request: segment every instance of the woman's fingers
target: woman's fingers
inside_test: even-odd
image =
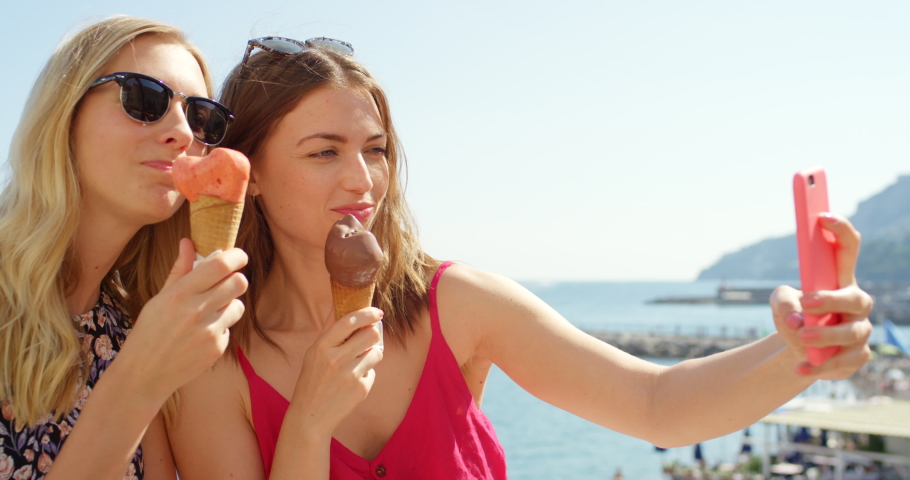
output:
[[[854,284],[838,290],[809,292],[800,299],[801,306],[805,312],[814,314],[833,313],[839,313],[863,317],[867,317],[873,308],[873,298]]]
[[[356,311],[342,317],[328,327],[328,328],[323,334],[325,342],[331,347],[336,347],[346,343],[352,335],[362,328],[369,326],[381,320],[384,312],[374,307],[367,307]]]
[[[245,266],[247,259],[246,253],[239,249],[232,249],[213,256],[200,264],[170,286],[166,302],[178,308],[180,315],[207,324],[214,322],[220,315],[211,316],[217,312],[221,312],[247,290],[248,284],[246,277],[235,271]],[[184,256],[185,243],[192,242],[181,242],[181,259],[176,263],[180,264]],[[232,317],[232,324],[237,320]],[[192,268],[192,259],[189,266]],[[175,265],[175,271],[179,268]]]
[[[800,298],[801,294],[799,290],[789,286],[784,285],[776,288],[772,293],[770,300],[771,307],[775,313],[779,313],[785,316],[785,315],[791,311],[800,311]]]
[[[220,282],[228,276],[246,266],[248,259],[247,254],[242,250],[238,248],[233,248],[226,251],[216,254],[200,263],[193,271],[185,275],[181,282],[190,293],[202,293],[207,291]]]
[[[245,292],[248,286],[248,281],[245,276],[236,272],[231,274],[206,292],[201,298],[202,302],[200,308],[203,311],[215,311],[223,308]]]
[[[832,325],[821,327],[803,327],[798,332],[798,336],[801,342],[806,346],[816,347],[835,346],[840,346],[844,347],[860,344],[866,344],[872,331],[872,324],[867,318],[849,320],[837,325]]]
[[[233,299],[224,307],[216,311],[211,322],[211,329],[216,332],[222,332],[227,333],[229,328],[233,326],[242,316],[245,310],[245,306],[241,300],[237,299]]]
[[[373,373],[374,373],[374,367],[382,360],[383,354],[383,350],[372,348],[357,359],[357,363],[353,369],[353,373],[358,376],[364,378]]]
[[[337,360],[330,362],[337,365],[344,371],[352,372],[358,377],[365,376],[382,358],[382,350],[374,347],[381,338],[379,330],[376,326],[382,316],[381,310],[371,307],[357,311],[338,320],[326,333],[326,338],[322,340],[331,346],[328,353],[329,358],[333,357]]]
[[[323,413],[315,416],[331,425],[332,431],[339,421],[367,396],[375,379],[375,366],[382,359],[383,351],[373,347],[380,338],[378,329],[374,325],[383,316],[380,310],[370,307],[346,315],[326,327],[305,355],[296,390],[302,394],[299,401],[306,403],[312,410]],[[296,392],[295,401],[299,400]]]
[[[195,250],[191,240],[184,238],[180,240],[178,248],[178,257],[169,274],[162,289],[168,288],[168,287],[182,278],[191,271],[193,270],[193,263],[195,256]]]
[[[861,235],[845,217],[830,213],[824,213],[819,216],[821,226],[833,234],[836,240],[836,261],[839,286],[844,287],[855,284],[855,269],[861,241]]]
[[[824,213],[819,216],[821,226],[834,237],[836,244],[836,257],[838,281],[841,288],[837,290],[810,292],[803,293],[790,287],[780,287],[772,293],[771,304],[778,331],[782,338],[803,359],[806,347],[840,346],[839,352],[820,366],[813,366],[806,362],[796,364],[796,371],[801,375],[816,375],[822,378],[845,378],[861,367],[868,360],[869,352],[868,339],[873,327],[867,318],[871,311],[874,300],[857,286],[854,272],[861,242],[861,236],[847,219],[838,215]],[[842,322],[836,325],[820,326],[805,326],[805,314],[823,315],[828,313],[841,314]]]
[[[868,344],[860,344],[847,348],[842,348],[836,355],[829,359],[822,366],[813,366],[806,362],[799,364],[796,369],[799,375],[813,376],[817,376],[821,378],[833,380],[847,378],[866,363],[871,355],[871,350]]]
[[[373,323],[357,330],[338,348],[344,355],[356,357],[361,355],[366,351],[378,343],[380,336],[378,328]]]
[[[789,286],[780,286],[773,291],[770,300],[773,315],[776,323],[780,325],[786,325],[791,328],[798,328],[799,325],[793,323],[795,318],[800,315],[802,308],[800,304],[800,300],[801,292]]]

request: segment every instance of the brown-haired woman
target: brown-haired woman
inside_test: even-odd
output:
[[[632,357],[581,332],[518,284],[499,276],[434,260],[419,248],[399,183],[403,160],[384,93],[372,76],[353,59],[347,44],[326,39],[298,42],[272,38],[252,40],[246,56],[225,82],[222,100],[239,118],[224,144],[248,154],[252,165],[250,195],[242,224],[241,245],[251,256],[246,316],[233,329],[237,349],[184,389],[176,426],[168,431],[181,477],[186,480],[234,478],[505,478],[504,456],[490,425],[479,410],[489,369],[494,363],[534,396],[600,425],[667,447],[691,444],[745,428],[820,378],[845,378],[867,361],[871,299],[855,285],[853,270],[860,237],[843,217],[827,216],[822,223],[838,237],[842,290],[804,296],[789,287],[778,288],[771,303],[778,332],[754,343],[728,352],[664,367]],[[345,214],[355,214],[376,236],[388,259],[380,272],[374,306],[334,321],[323,246],[329,230]],[[848,321],[837,327],[802,328],[801,310],[843,312]],[[841,345],[840,353],[819,368],[807,365],[805,346]],[[386,330],[385,351],[371,348],[379,334],[369,326],[381,318]],[[266,48],[249,57],[251,47]]]

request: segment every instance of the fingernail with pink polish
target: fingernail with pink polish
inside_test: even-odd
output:
[[[829,221],[835,221],[836,217],[832,214],[827,212],[823,213],[819,213],[819,218]]]
[[[794,329],[798,328],[802,325],[803,321],[803,314],[800,312],[790,312],[786,318],[786,323],[790,328]]]
[[[802,363],[796,366],[796,373],[801,376],[806,376],[810,374],[811,374],[811,366],[805,363]]]

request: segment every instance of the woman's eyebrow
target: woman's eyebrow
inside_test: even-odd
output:
[[[341,135],[329,133],[317,133],[301,138],[296,145],[299,146],[311,139],[324,139],[341,143],[347,143],[348,141],[347,137]],[[388,136],[387,132],[381,132],[368,137],[367,142]]]
[[[297,147],[309,140],[318,138],[321,139],[325,139],[342,143],[347,143],[347,138],[341,135],[329,133],[317,133],[301,138],[297,143]]]
[[[389,135],[385,132],[380,132],[368,138],[367,141],[368,142],[382,138],[386,137]]]

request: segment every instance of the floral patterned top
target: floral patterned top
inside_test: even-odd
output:
[[[82,338],[82,353],[90,366],[87,382],[80,393],[75,408],[58,422],[50,415],[33,427],[16,426],[10,401],[2,401],[2,416],[0,420],[0,480],[42,480],[50,470],[53,462],[78,418],[84,405],[100,377],[109,366],[119,351],[129,332],[129,315],[118,302],[103,289],[98,302],[90,312],[71,317],[87,333],[78,335]],[[145,476],[141,445],[135,453],[127,471],[124,475],[123,480],[140,480]]]

